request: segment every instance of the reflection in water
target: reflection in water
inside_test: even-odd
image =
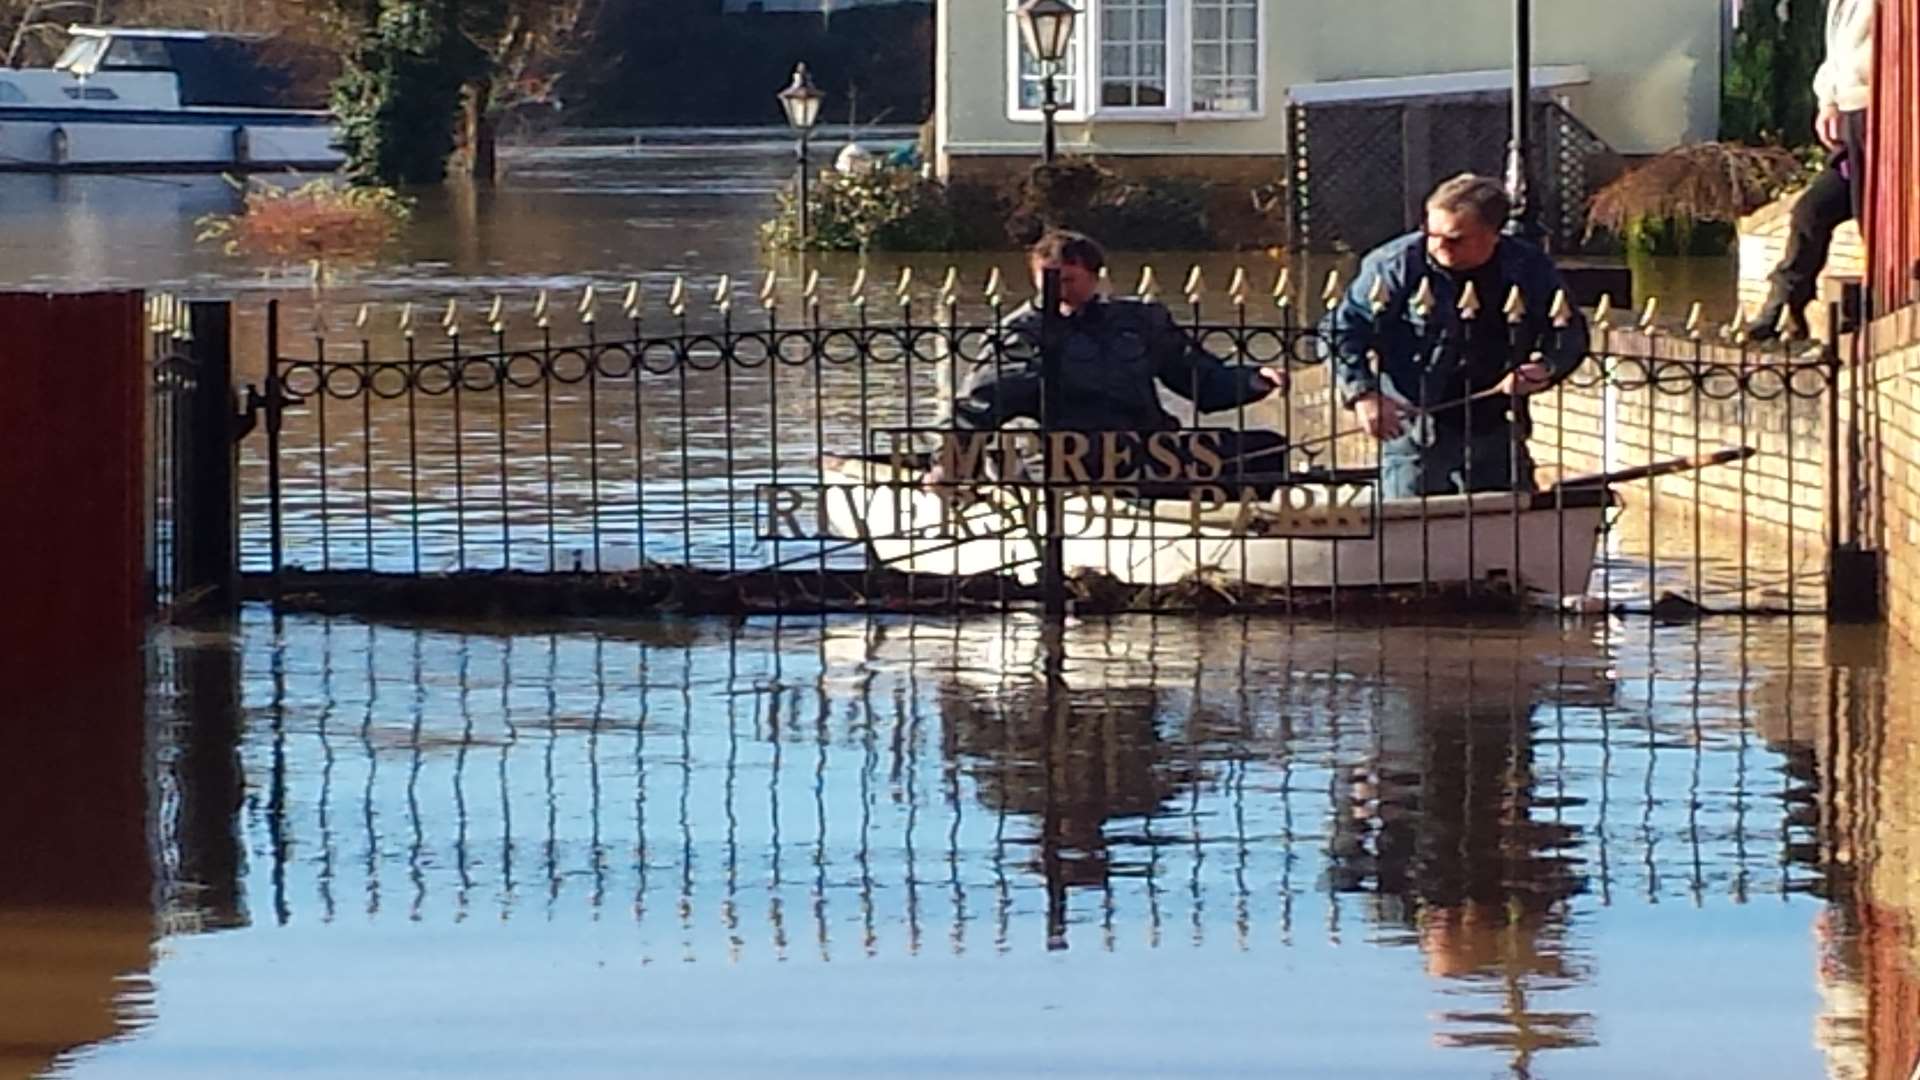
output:
[[[126,672],[106,676],[89,689],[54,700],[12,701],[0,725],[0,935],[0,1077],[34,1075],[65,1053],[138,1030],[153,1020],[150,947],[155,937],[140,675]]]
[[[719,1049],[691,1033],[656,1035],[695,1072],[831,1045],[857,1057],[876,1031],[820,1031],[778,1017],[814,995],[854,995],[885,1029],[930,1033],[957,1016],[1035,1015],[1060,1054],[1128,1065],[1143,1047],[1178,1047],[1188,1065],[1299,1058],[1385,1075],[1437,1070],[1557,1075],[1564,1061],[1610,1072],[1733,1072],[1905,1077],[1919,1048],[1913,928],[1916,820],[1901,770],[1920,761],[1906,730],[1907,671],[1829,644],[1818,629],[1754,623],[1740,636],[1630,624],[1429,629],[1136,619],[1045,626],[1020,618],[500,626],[481,632],[244,615],[232,635],[178,635],[161,643],[154,776],[162,946],[151,984],[113,981],[146,968],[154,907],[138,906],[121,958],[52,958],[36,933],[32,965],[100,973],[71,999],[93,1002],[86,1026],[39,1011],[10,1012],[39,1061],[138,1024],[143,1034],[62,1058],[79,1075],[133,1073],[254,1022],[295,956],[310,984],[356,986],[350,1000],[308,999],[277,1051],[230,1059],[270,1073],[278,1054],[325,1048],[347,1069],[413,1022],[422,998],[473,1016],[491,999],[570,1010],[577,1036],[636,1037],[538,973],[604,967],[699,1011],[755,1020],[763,1049]],[[1191,1043],[1182,1026],[1094,1025],[1103,988],[1177,986],[1147,1013],[1192,1007],[1268,1041]],[[461,1043],[485,1054],[462,1071],[512,1075],[525,1021],[504,1018]],[[997,973],[987,998],[922,1014],[897,1010],[988,965]],[[386,966],[396,951],[426,971],[459,962],[472,989],[429,988]],[[39,919],[97,928],[90,902],[70,891],[38,900]],[[118,843],[113,882],[148,895],[144,837]],[[47,884],[93,863],[68,851],[29,879]],[[1278,1031],[1248,1011],[1319,1020]],[[899,1062],[945,1059],[917,1042]],[[1362,1017],[1364,1035],[1329,1020]]]

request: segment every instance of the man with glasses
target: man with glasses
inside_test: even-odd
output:
[[[1336,392],[1368,434],[1381,441],[1381,497],[1401,498],[1495,490],[1534,490],[1533,464],[1525,444],[1530,427],[1525,398],[1557,383],[1579,365],[1588,350],[1588,331],[1579,310],[1567,304],[1562,326],[1554,326],[1553,303],[1565,286],[1551,259],[1532,243],[1500,233],[1511,205],[1503,186],[1489,178],[1464,173],[1441,184],[1426,201],[1424,229],[1390,241],[1367,255],[1347,292],[1321,323],[1321,348],[1333,364]],[[1525,310],[1510,324],[1506,304],[1516,286]]]

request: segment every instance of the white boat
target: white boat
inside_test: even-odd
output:
[[[344,163],[332,115],[300,94],[289,63],[299,54],[290,46],[259,37],[188,30],[74,26],[69,45],[50,69],[0,68],[0,171],[164,172],[286,170],[327,171]]]
[[[1069,575],[1096,571],[1131,586],[1171,585],[1197,575],[1278,590],[1396,589],[1494,583],[1547,601],[1582,596],[1589,586],[1598,541],[1615,498],[1606,483],[1570,485],[1535,493],[1495,492],[1413,499],[1375,500],[1359,474],[1349,480],[1287,484],[1255,498],[1217,499],[1219,493],[1135,500],[1094,493],[1062,497],[1064,569]],[[818,509],[830,535],[865,542],[873,562],[899,572],[960,577],[1006,574],[1031,583],[1037,578],[1042,529],[1034,488],[974,486],[958,504],[915,483],[915,476],[880,459],[823,458],[824,482]]]

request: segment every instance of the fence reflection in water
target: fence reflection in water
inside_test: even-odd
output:
[[[269,381],[296,398],[262,464],[281,492],[277,500],[249,485],[245,558],[249,569],[357,570],[407,575],[485,569],[613,571],[664,564],[734,572],[777,569],[856,570],[868,563],[860,540],[800,540],[768,533],[767,490],[853,483],[827,460],[885,450],[885,432],[943,424],[946,390],[975,368],[1009,362],[1003,288],[991,281],[985,306],[901,282],[886,318],[870,317],[863,293],[852,322],[824,324],[817,295],[798,297],[799,317],[784,316],[773,292],[761,293],[762,311],[737,314],[731,282],[721,279],[708,320],[693,323],[687,287],[677,284],[660,316],[636,288],[609,322],[591,293],[566,320],[542,297],[519,324],[511,305],[496,301],[475,338],[456,304],[440,318],[361,327],[347,344],[319,336],[304,357],[273,342]],[[1660,334],[1650,309],[1641,328],[1617,329],[1599,312],[1591,357],[1568,379],[1533,400],[1530,446],[1549,515],[1569,512],[1558,481],[1743,446],[1758,454],[1734,464],[1625,484],[1591,587],[1612,600],[1640,607],[1673,590],[1728,611],[1818,611],[1838,473],[1837,366],[1830,353],[1802,355],[1713,340],[1695,321],[1673,337]],[[1312,481],[1372,477],[1379,454],[1330,389],[1316,328],[1282,278],[1264,310],[1253,305],[1241,275],[1228,319],[1209,319],[1195,286],[1179,321],[1198,346],[1230,363],[1286,366],[1294,376],[1284,394],[1220,414],[1198,415],[1175,395],[1161,394],[1181,423],[1195,429],[1284,432],[1293,445],[1286,467]],[[1104,554],[1110,566],[1143,565],[1152,585],[1171,575],[1212,566],[1229,578],[1251,576],[1248,551],[1260,548],[1280,589],[1329,584],[1370,587],[1389,577],[1391,539],[1334,544],[1332,573],[1307,573],[1309,538],[1204,545],[1183,525],[1177,537]],[[1417,581],[1508,577],[1529,557],[1549,576],[1583,560],[1584,540],[1563,526],[1523,537],[1518,509],[1468,514],[1458,567],[1436,531],[1455,509],[1420,500]],[[1217,480],[1232,493],[1271,465],[1234,461]],[[1518,328],[1488,304],[1480,331],[1505,336]],[[997,569],[1016,571],[1019,555],[1002,542]]]
[[[248,897],[255,921],[632,918],[642,953],[662,960],[1181,947],[1213,943],[1260,950],[1315,939],[1418,948],[1429,971],[1469,995],[1445,1029],[1473,1046],[1530,1032],[1555,1046],[1591,1040],[1593,1019],[1554,1005],[1589,977],[1582,913],[1607,905],[1779,897],[1816,888],[1826,874],[1811,754],[1827,692],[1817,638],[1784,627],[1732,642],[1696,632],[1653,653],[1649,637],[1542,628],[1300,630],[1251,620],[1201,625],[1139,618],[1053,630],[1025,617],[758,625],[666,624],[599,631],[456,632],[247,616],[231,700],[253,719],[240,753],[252,789],[240,839],[256,861],[241,892],[190,879],[188,868],[239,864],[207,848],[203,823],[169,835],[176,927],[213,896]],[[163,806],[217,803],[177,772]],[[176,693],[213,670],[187,656],[168,673]],[[231,926],[230,909],[198,921]]]

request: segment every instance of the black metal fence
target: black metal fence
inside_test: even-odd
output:
[[[236,495],[236,440],[246,433],[247,418],[238,414],[233,395],[230,304],[213,301],[188,302],[163,293],[147,301],[147,327],[153,376],[148,423],[150,447],[147,483],[150,498],[148,567],[154,604],[161,613],[205,603],[222,604],[232,600],[237,574]]]
[[[1135,449],[1183,466],[1162,474],[1094,475],[1103,450],[1084,439],[1003,433],[991,444],[955,430],[945,408],[954,385],[1028,362],[1051,329],[1019,324],[998,279],[973,303],[946,287],[918,297],[904,280],[883,320],[859,291],[833,320],[811,289],[789,315],[769,292],[745,315],[724,278],[709,308],[691,315],[688,291],[677,284],[662,317],[646,317],[636,289],[610,321],[590,294],[580,305],[494,306],[477,328],[456,304],[437,318],[363,312],[347,341],[325,333],[291,346],[271,313],[266,438],[244,497],[243,565],[284,597],[452,580],[469,590],[542,588],[568,609],[615,610],[660,602],[777,611],[922,609],[1044,601],[1050,583],[1090,611],[1325,606],[1420,597],[1544,598],[1567,605],[1789,613],[1821,611],[1836,471],[1835,359],[1720,341],[1693,320],[1670,335],[1596,311],[1592,353],[1555,388],[1531,398],[1530,474],[1486,487],[1538,489],[1381,500],[1378,449],[1329,382],[1318,323],[1284,278],[1261,290],[1237,274],[1225,312],[1202,310],[1202,283],[1189,278],[1176,323],[1194,346],[1231,365],[1279,367],[1291,376],[1277,394],[1206,414],[1165,393],[1182,446]],[[1548,297],[1518,307],[1488,304],[1460,323],[1461,347],[1486,334],[1517,355],[1551,348],[1570,320],[1545,318]],[[977,475],[936,491],[922,485],[925,467],[960,457]],[[1229,452],[1257,433],[1286,447]]]

